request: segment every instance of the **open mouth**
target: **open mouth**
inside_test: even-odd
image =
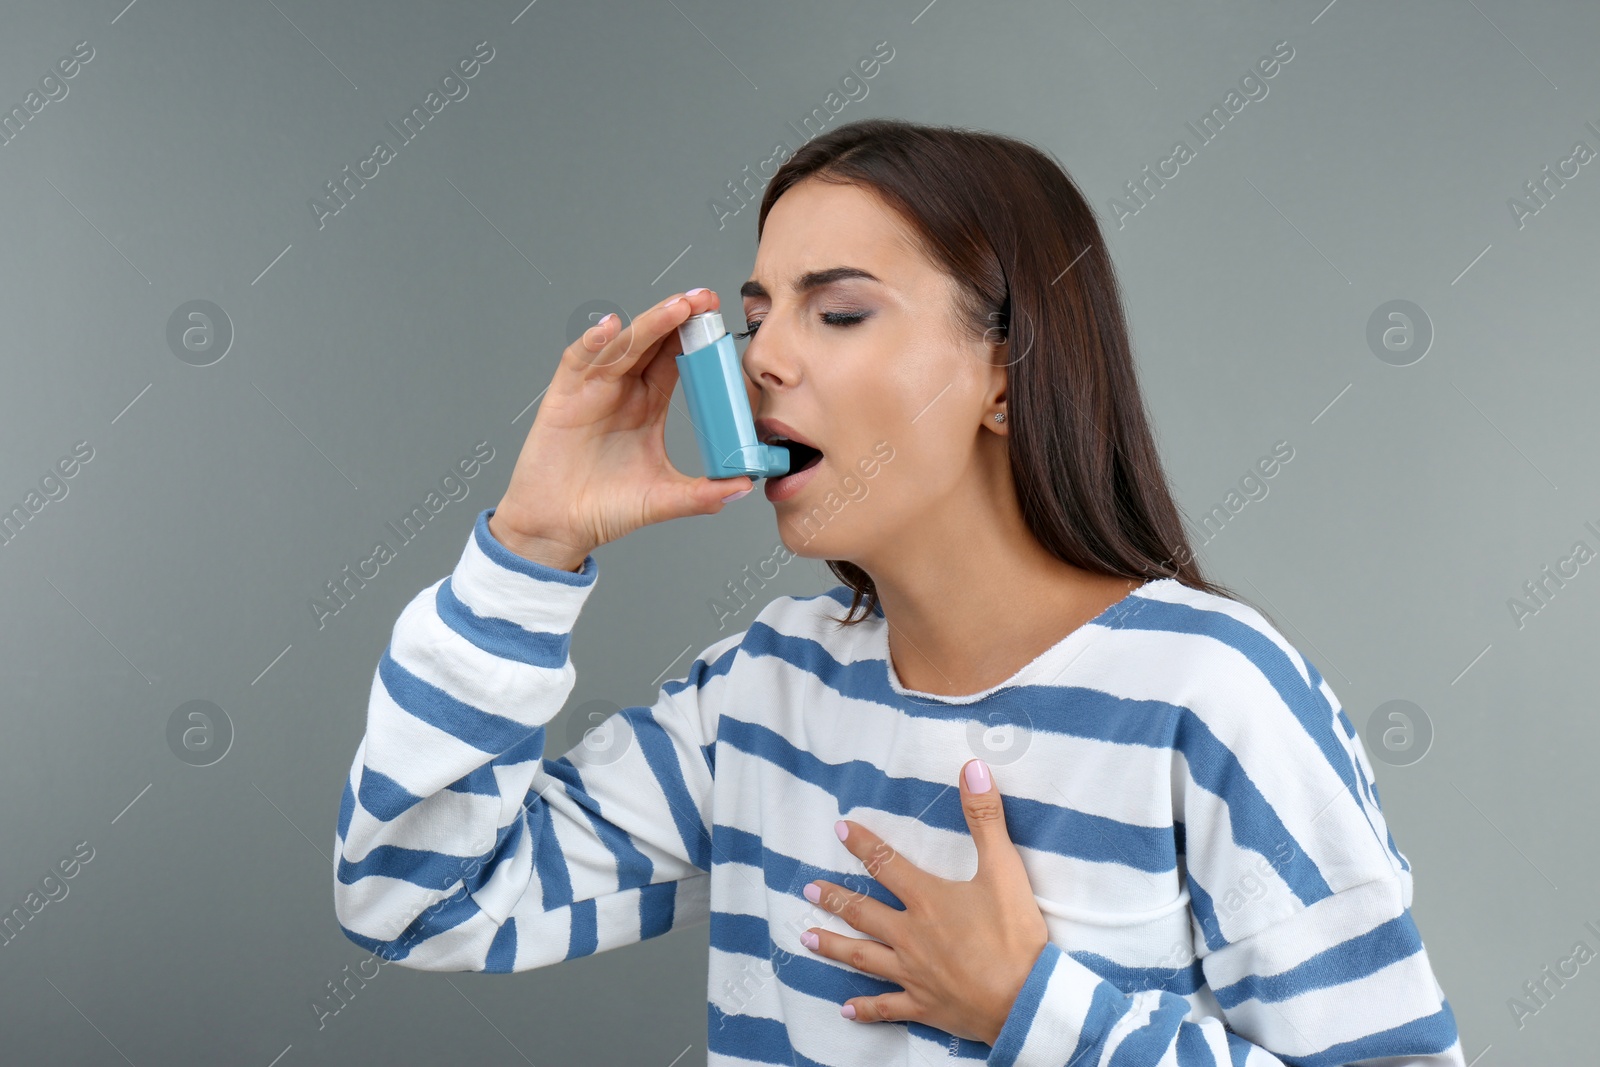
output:
[[[786,449],[789,461],[787,473],[774,477],[774,481],[792,477],[817,465],[823,457],[821,449],[801,438],[798,432],[774,418],[764,416],[755,420],[755,425],[761,444],[774,448]]]
[[[822,452],[818,449],[800,442],[779,438],[770,443],[786,449],[790,456],[789,474],[797,473],[814,465],[822,459]]]

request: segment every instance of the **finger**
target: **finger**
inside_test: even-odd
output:
[[[964,764],[959,776],[962,808],[978,854],[978,869],[980,873],[990,867],[1020,864],[1020,857],[1008,833],[1001,796],[987,764],[980,759],[973,759]]]
[[[814,928],[805,932],[818,938],[816,945],[812,946],[808,937],[802,935],[801,942],[811,952],[848,965],[859,971],[899,983],[900,968],[894,950],[874,940],[850,937],[829,931]]]
[[[691,296],[679,293],[664,300],[637,317],[613,336],[609,332],[614,326],[608,327],[608,340],[602,349],[592,357],[589,364],[593,375],[604,381],[614,381],[631,372],[644,369],[656,359],[675,355],[682,351],[676,329],[692,315],[709,310],[718,304],[716,294],[707,288]]]
[[[582,367],[589,366],[610,339],[618,331],[619,319],[615,313],[608,313],[595,323],[583,330],[564,352],[562,356],[572,359]]]
[[[853,892],[826,881],[814,880],[805,887],[804,894],[808,900],[812,900],[814,891],[818,898],[812,901],[841,918],[854,929],[891,945],[898,944],[905,913],[867,895]]]
[[[903,990],[870,997],[853,998],[841,1005],[841,1014],[860,1022],[915,1021],[920,1020],[920,1013],[911,995]]]
[[[665,408],[670,402],[680,377],[680,369],[676,359],[659,356],[643,367],[641,374],[642,378],[651,389],[650,397],[653,405],[659,408]]]
[[[681,343],[672,347],[669,355],[668,350],[660,348],[646,361],[641,361],[641,377],[651,388],[651,399],[658,409],[663,409],[669,404],[680,377],[680,369],[675,356],[681,352]],[[693,297],[685,296],[691,303],[690,315],[720,309],[720,299],[714,290],[704,289]],[[702,306],[702,299],[709,301]]]
[[[680,474],[679,479],[653,484],[647,491],[644,508],[646,525],[678,518],[716,513],[733,502],[724,499],[730,495],[753,487],[753,480],[746,476],[717,480],[702,477],[694,478]]]
[[[925,891],[930,888],[932,876],[918,868],[875,834],[861,825],[848,820],[840,820],[835,826],[846,848],[863,863],[868,874],[888,889],[909,908],[915,900],[923,900]]]

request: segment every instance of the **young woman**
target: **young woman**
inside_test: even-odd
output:
[[[500,503],[480,513],[456,568],[403,609],[380,664],[338,817],[335,911],[350,940],[408,968],[516,972],[610,949],[710,918],[709,1062],[844,1065],[920,1064],[948,1057],[1006,1065],[1463,1064],[1456,1024],[1411,917],[1412,869],[1388,832],[1367,754],[1329,685],[1261,613],[1201,577],[1167,487],[1140,397],[1112,264],[1090,208],[1063,169],[1037,149],[999,135],[864,119],[812,139],[775,174],[760,205],[755,269],[742,289],[749,394],[762,434],[805,443],[810,466],[764,486],[787,551],[826,562],[842,584],[816,596],[775,598],[741,632],[711,643],[654,701],[608,719],[609,743],[543,759],[546,729],[575,684],[569,636],[598,576],[593,550],[651,522],[718,513],[753,482],[685,477],[663,446],[681,322],[720,304],[716,292],[696,288],[652,307],[624,328],[611,316],[565,349]]]

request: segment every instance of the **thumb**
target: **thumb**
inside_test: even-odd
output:
[[[1020,865],[1020,858],[1007,830],[1001,797],[988,766],[982,759],[973,759],[964,764],[959,777],[963,812],[978,852],[979,873],[991,867],[1005,867],[1014,863]]]
[[[706,486],[695,489],[705,502],[708,510],[717,511],[726,504],[734,502],[729,497],[741,498],[751,492],[755,485],[755,480],[747,475],[734,478],[714,479],[702,478]]]
[[[669,483],[652,486],[646,501],[644,523],[649,524],[681,518],[717,513],[730,502],[725,500],[729,495],[753,489],[755,481],[746,475],[735,478],[714,479],[701,476],[675,479]]]

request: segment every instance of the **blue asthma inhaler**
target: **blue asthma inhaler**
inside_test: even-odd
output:
[[[790,472],[791,458],[788,448],[759,442],[739,357],[719,311],[713,310],[690,316],[678,329],[682,353],[675,357],[706,475],[710,479],[778,477]]]

